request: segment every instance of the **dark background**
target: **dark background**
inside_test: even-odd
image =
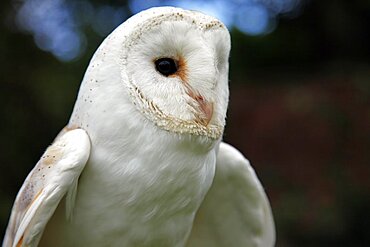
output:
[[[240,31],[237,26],[231,26],[232,44],[230,78],[231,97],[226,130],[224,139],[242,151],[251,161],[265,188],[270,199],[275,218],[277,231],[277,246],[370,246],[370,30],[370,1],[327,0],[302,2],[298,10],[274,15],[275,27],[267,32],[253,35]],[[93,53],[105,36],[106,29],[99,33],[88,25],[77,26],[85,38],[84,48],[76,58],[63,59],[39,48],[34,41],[32,33],[19,26],[15,20],[23,1],[0,1],[0,137],[0,235],[3,235],[15,196],[26,176],[36,163],[44,150],[67,122],[73,106],[83,74]],[[113,8],[122,8],[124,13],[121,22],[131,14],[126,1],[105,1]],[[88,1],[95,7],[102,3],[98,1]],[[73,18],[83,18],[82,14]],[[118,23],[113,23],[109,31]]]

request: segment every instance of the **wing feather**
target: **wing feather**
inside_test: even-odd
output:
[[[275,240],[275,227],[269,202],[263,188],[250,164],[241,153],[231,146],[225,143],[221,143],[219,149],[216,165],[216,174],[212,185],[197,213],[191,234],[187,246],[195,247],[200,246],[205,247],[209,246],[216,247],[236,246],[241,247],[269,247],[274,246]]]
[[[71,194],[69,197],[74,197],[78,179],[88,159],[90,152],[90,142],[87,133],[81,129],[76,129],[72,130],[63,130],[58,136],[52,145],[48,147],[44,154],[34,168],[27,177],[16,198],[11,215],[2,247],[37,246],[46,225],[59,203],[66,193]],[[73,202],[74,198],[68,200]]]

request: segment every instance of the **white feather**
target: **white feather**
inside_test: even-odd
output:
[[[241,153],[231,146],[225,143],[221,143],[217,157],[216,174],[211,188],[197,213],[192,232],[187,246],[198,247],[206,247],[210,246],[215,247],[240,246],[255,247],[270,247],[274,246],[275,240],[275,228],[269,201],[253,169]]]

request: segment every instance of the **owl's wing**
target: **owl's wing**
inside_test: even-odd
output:
[[[51,146],[49,146],[41,158],[26,179],[17,196],[14,204],[4,240],[3,247],[37,246],[47,223],[53,214],[62,198],[67,194],[66,202],[67,212],[71,213],[76,193],[78,179],[88,159],[90,152],[90,141],[86,132],[81,129],[73,129],[75,130],[62,131]]]
[[[197,213],[191,234],[187,246],[192,247],[209,247],[207,246],[218,247],[234,246],[241,247],[269,247],[274,246],[275,240],[275,228],[272,214],[269,202],[264,190],[253,169],[243,155],[233,147],[225,143],[221,143],[219,149],[216,165],[216,174],[211,188]]]

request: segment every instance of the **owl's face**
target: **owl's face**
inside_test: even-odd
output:
[[[102,133],[104,129],[118,131],[133,114],[133,109],[160,128],[170,132],[195,136],[201,136],[215,140],[221,138],[224,127],[229,94],[228,87],[228,59],[230,47],[230,38],[229,33],[223,24],[214,18],[197,12],[168,7],[148,9],[132,17],[120,26],[108,36],[99,48],[92,59],[83,81],[70,123],[90,130],[90,135],[94,136],[93,126],[97,129],[97,133]],[[110,131],[106,131],[105,135],[109,135]]]
[[[225,119],[228,100],[228,59],[230,47],[230,39],[228,31],[222,23],[213,18],[197,12],[183,10],[172,7],[173,11],[158,14],[139,23],[132,31],[130,37],[125,40],[123,47],[123,66],[122,73],[132,96],[133,102],[143,114],[161,128],[179,133],[187,133],[206,136],[216,139],[221,137],[225,123]]]

